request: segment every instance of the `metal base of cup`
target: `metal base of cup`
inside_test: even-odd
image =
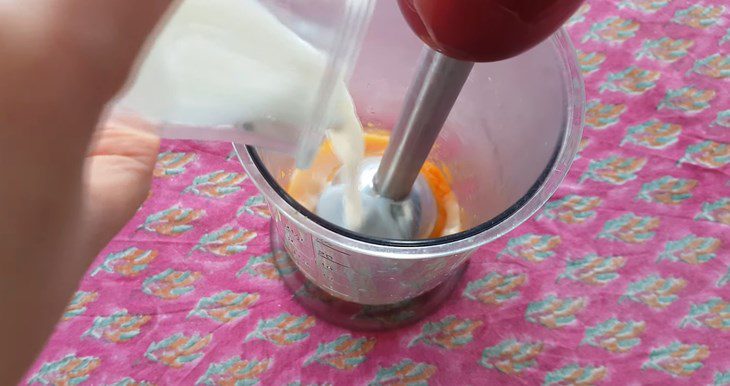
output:
[[[338,298],[326,292],[304,276],[289,257],[284,248],[284,242],[275,230],[272,221],[271,230],[271,243],[276,268],[284,283],[293,294],[294,298],[306,309],[319,318],[337,326],[355,330],[383,330],[399,328],[416,322],[434,312],[448,299],[463,275],[469,262],[464,263],[454,274],[437,287],[417,297],[394,304],[373,306],[349,302]]]

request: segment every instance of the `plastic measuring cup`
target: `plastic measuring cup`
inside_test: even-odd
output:
[[[438,302],[420,302],[416,300],[457,280],[465,262],[477,248],[502,236],[534,214],[556,190],[574,159],[581,136],[584,99],[583,85],[572,45],[566,33],[558,31],[553,37],[521,55],[505,61],[476,65],[452,111],[429,158],[449,171],[451,187],[461,207],[462,233],[434,239],[409,241],[370,238],[338,227],[321,219],[298,203],[286,192],[294,167],[294,159],[285,155],[236,144],[242,164],[269,203],[272,213],[272,242],[275,252],[288,256],[307,281],[304,288],[318,288],[329,298],[316,302],[320,295],[309,296],[307,305],[322,317],[340,324],[361,328],[384,328],[408,322],[437,306]],[[400,111],[422,44],[404,23],[396,2],[381,1],[377,5],[349,86],[362,121],[386,130],[391,128]],[[399,304],[419,304],[391,324],[378,320],[360,318],[375,307],[392,309]],[[281,270],[284,280],[291,276],[287,270]],[[363,308],[352,308],[351,304],[361,304]],[[332,306],[344,302],[349,306]]]
[[[140,58],[136,73],[132,77],[127,88],[113,106],[111,116],[132,115],[157,125],[161,136],[167,138],[240,142],[294,154],[300,167],[305,167],[323,140],[325,130],[337,125],[338,112],[351,103],[345,86],[372,11],[374,0],[319,0],[315,6],[308,0],[183,0],[172,6],[170,12],[148,44],[148,49]]]

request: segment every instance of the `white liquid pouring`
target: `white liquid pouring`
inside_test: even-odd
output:
[[[120,107],[161,123],[161,136],[171,138],[224,140],[271,147],[278,150],[295,148],[301,132],[311,118],[327,63],[325,55],[290,30],[256,0],[184,0],[178,5],[161,30],[138,68],[137,76],[119,103]],[[356,179],[358,167],[364,156],[364,144],[362,126],[357,116],[354,104],[343,82],[339,82],[334,91],[335,99],[331,126],[327,132],[335,154],[341,162],[346,192],[344,199],[345,216],[348,228],[357,228],[363,215]],[[245,122],[247,130],[240,129]]]

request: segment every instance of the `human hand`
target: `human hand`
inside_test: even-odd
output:
[[[82,211],[81,227],[83,231],[78,244],[84,256],[95,256],[128,221],[147,197],[159,147],[159,138],[154,132],[154,128],[141,121],[126,119],[115,119],[105,123],[95,135],[84,165]]]
[[[96,132],[97,123],[107,103],[122,87],[144,41],[168,6],[171,0],[2,0],[0,4],[0,186],[0,308],[3,312],[0,327],[0,384],[14,384],[45,341],[90,261],[131,216],[146,195],[158,145],[158,139],[142,127],[128,122],[112,122],[103,130]]]

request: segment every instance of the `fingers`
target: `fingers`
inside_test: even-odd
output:
[[[86,250],[85,255],[93,256],[129,221],[148,194],[159,147],[159,137],[135,126],[116,125],[97,132],[89,155],[86,160],[86,172],[84,178],[84,194],[83,223],[85,228],[82,245]]]
[[[7,235],[0,244],[0,266],[11,268],[0,271],[1,309],[13,309],[13,318],[0,318],[0,341],[5,343],[0,352],[0,384],[13,384],[42,344],[94,253],[88,249],[91,243],[109,239],[112,230],[119,228],[143,198],[148,187],[157,147],[157,139],[149,134],[107,142],[99,140],[99,146],[110,148],[106,156],[95,156],[89,168],[95,182],[85,191],[97,198],[92,203],[104,203],[104,196],[113,196],[111,217],[94,217],[95,227],[81,229],[82,211],[86,214],[106,212],[89,210],[89,200],[81,205],[82,168],[89,141],[105,104],[122,86],[140,49],[169,4],[170,0],[0,0],[0,177],[0,201],[3,205],[0,220],[0,234]],[[135,156],[116,156],[111,143],[126,144],[118,150]],[[125,189],[135,190],[130,195],[123,194]],[[81,236],[88,238],[83,243],[77,239]],[[127,148],[135,146],[138,154]]]
[[[116,119],[106,122],[98,132],[94,135],[94,140],[87,156],[90,157],[102,155],[111,155],[122,156],[138,160],[144,163],[145,166],[149,168],[150,174],[156,160],[160,139],[155,132],[154,126],[145,121],[134,118],[127,119]]]
[[[158,137],[159,128],[157,124],[143,118],[137,114],[125,110],[115,109],[107,115],[101,123],[99,130],[125,129],[139,132],[148,133]]]

